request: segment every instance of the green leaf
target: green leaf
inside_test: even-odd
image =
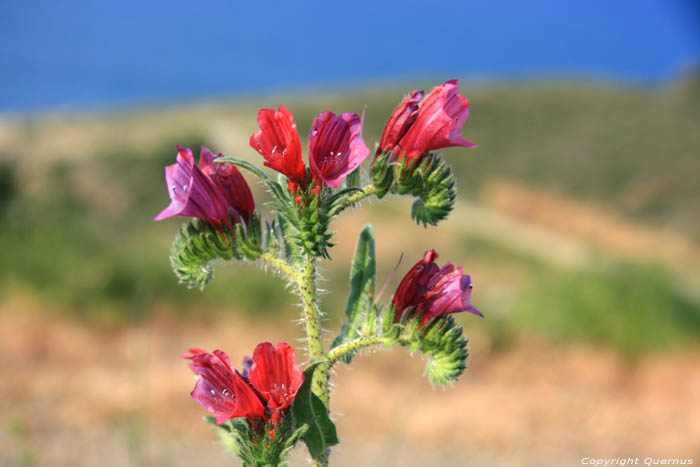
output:
[[[357,337],[370,310],[374,299],[376,276],[375,241],[374,230],[372,225],[368,223],[362,231],[358,240],[350,272],[350,290],[345,310],[348,321],[343,327],[340,334],[335,340],[332,347]],[[341,358],[346,363],[350,363],[355,353],[348,353]]]
[[[290,414],[293,418],[295,427],[301,427],[308,424],[308,428],[304,434],[303,439],[313,459],[318,460],[325,458],[328,449],[339,442],[335,426],[329,416],[328,410],[321,400],[311,391],[313,374],[320,363],[315,363],[306,368],[304,372],[304,382],[298,391],[293,404],[290,409]]]

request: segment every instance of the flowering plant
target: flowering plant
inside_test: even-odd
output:
[[[175,216],[195,217],[182,227],[172,247],[171,264],[179,280],[191,287],[202,288],[213,279],[212,262],[217,259],[255,261],[267,265],[287,279],[301,300],[307,341],[308,362],[304,371],[297,365],[295,352],[289,344],[263,342],[254,349],[252,357],[244,357],[240,372],[232,367],[227,353],[193,348],[183,355],[198,378],[191,397],[214,416],[206,418],[216,426],[224,444],[239,456],[246,466],[286,465],[285,456],[300,440],[304,442],[316,466],[327,466],[330,448],[339,442],[335,426],[329,416],[329,383],[331,367],[339,362],[348,364],[363,347],[400,345],[428,356],[425,373],[432,384],[444,386],[456,380],[466,368],[467,342],[451,314],[464,311],[483,316],[471,303],[471,278],[450,263],[440,268],[435,262],[438,252],[429,249],[404,277],[387,305],[380,304],[382,292],[375,293],[376,270],[373,226],[369,225],[361,231],[350,272],[350,288],[345,311],[346,321],[328,349],[324,346],[317,286],[317,261],[330,258],[332,232],[328,231],[331,220],[367,197],[384,198],[388,193],[415,197],[410,216],[421,225],[435,225],[449,215],[457,193],[451,168],[432,150],[454,146],[476,147],[459,134],[469,113],[469,101],[459,94],[456,79],[434,88],[425,98],[422,90],[410,93],[390,116],[367,171],[362,165],[371,153],[362,137],[362,120],[357,114],[322,112],[313,122],[309,137],[308,166],[304,163],[301,143],[291,111],[282,106],[258,111],[258,130],[250,138],[250,145],[263,157],[265,166],[278,172],[277,181],[249,162],[213,153],[204,146],[197,165],[190,149],[178,147],[177,162],[164,170],[171,204],[155,217],[155,221]],[[272,215],[261,215],[239,167],[260,179],[272,197]]]

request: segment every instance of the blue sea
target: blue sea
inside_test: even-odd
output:
[[[177,0],[66,1],[0,0],[0,112],[37,112],[59,108],[90,109],[164,102],[171,100],[314,89],[429,76],[506,80],[527,80],[551,77],[654,85],[667,83],[699,63],[700,51],[700,3],[696,0],[650,0],[526,1],[484,0],[453,2],[371,1],[336,2],[322,1],[239,2],[234,0],[181,1]]]

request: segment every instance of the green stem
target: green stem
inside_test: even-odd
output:
[[[302,278],[301,274],[297,270],[287,263],[279,258],[269,253],[263,253],[260,257],[261,260],[269,264],[275,268],[279,271],[283,273],[291,280],[301,287],[302,285]]]
[[[315,259],[309,258],[304,267],[299,284],[303,307],[304,319],[308,341],[308,350],[311,361],[325,359],[325,351],[322,339],[320,312],[317,301],[317,290],[315,276]],[[328,389],[329,367],[325,362],[317,367],[314,373],[312,383],[312,390],[323,402],[329,408],[329,393]],[[325,453],[322,459],[314,460],[312,464],[315,467],[328,467],[328,453]]]
[[[353,352],[362,348],[368,347],[374,345],[386,343],[386,338],[382,336],[369,336],[367,337],[362,337],[342,344],[332,349],[326,354],[326,358],[329,365],[331,365],[336,361],[346,354]]]
[[[309,259],[305,265],[301,275],[300,289],[302,301],[304,319],[308,343],[308,348],[309,356],[312,361],[325,359],[325,351],[322,339],[320,312],[317,301],[317,291],[315,277],[315,259]],[[324,403],[328,407],[329,398],[328,393],[328,368],[324,369],[325,365],[319,365],[314,374],[314,378],[312,384],[312,390]]]
[[[377,188],[372,184],[364,187],[362,191],[355,193],[347,198],[345,205],[345,208],[350,206],[365,198],[373,195],[377,193]]]

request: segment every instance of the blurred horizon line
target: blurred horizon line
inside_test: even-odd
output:
[[[558,71],[543,71],[514,74],[495,74],[481,73],[465,74],[421,73],[399,76],[368,77],[344,81],[340,80],[321,84],[315,83],[272,85],[262,87],[186,93],[175,93],[167,96],[151,97],[136,96],[124,98],[116,97],[97,99],[83,103],[67,103],[44,106],[21,106],[5,108],[0,107],[0,119],[29,118],[61,114],[84,115],[120,112],[134,110],[162,109],[174,106],[206,104],[215,101],[246,101],[256,99],[271,99],[282,96],[292,99],[308,96],[313,93],[324,95],[341,92],[348,93],[377,92],[382,90],[404,87],[403,92],[407,93],[416,88],[429,89],[451,79],[458,79],[461,87],[471,87],[473,91],[498,87],[527,87],[552,86],[640,90],[645,89],[656,91],[674,87],[700,76],[700,59],[689,63],[672,76],[665,79],[630,79],[610,73],[578,73]]]

